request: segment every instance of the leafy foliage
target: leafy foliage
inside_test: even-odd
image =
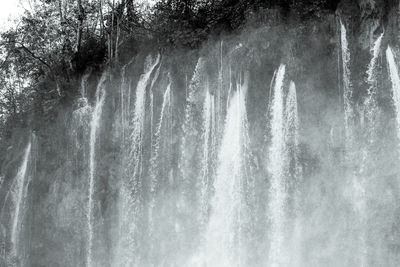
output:
[[[1,136],[5,137],[5,130],[26,123],[28,117],[35,116],[46,121],[54,118],[58,108],[77,94],[77,80],[87,67],[100,68],[102,64],[118,64],[123,60],[118,54],[128,54],[138,50],[138,46],[144,43],[164,46],[196,48],[212,34],[234,31],[249,22],[271,20],[271,9],[279,10],[283,17],[293,15],[301,18],[322,17],[325,10],[335,10],[339,0],[307,0],[303,1],[279,0],[160,0],[153,6],[138,3],[133,0],[100,0],[96,1],[80,0],[38,0],[32,2],[32,10],[26,11],[17,26],[1,33],[0,42],[0,121]],[[265,14],[260,16],[254,14]]]

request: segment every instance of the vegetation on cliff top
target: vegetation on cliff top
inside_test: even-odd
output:
[[[33,9],[25,12],[16,26],[1,34],[0,43],[0,144],[4,145],[4,141],[11,136],[12,130],[17,127],[41,128],[34,124],[49,122],[60,107],[69,103],[78,92],[78,80],[89,66],[92,70],[100,69],[105,65],[119,66],[140,50],[143,44],[152,44],[152,48],[196,48],[212,34],[235,31],[250,21],[254,23],[271,20],[269,10],[277,10],[282,18],[296,17],[300,20],[311,18],[323,18],[325,13],[334,13],[340,0],[308,0],[302,1],[280,0],[161,0],[151,6],[131,0],[30,0]]]

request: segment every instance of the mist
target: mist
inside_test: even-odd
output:
[[[153,43],[135,53],[121,51],[119,66],[86,69],[74,85],[76,94],[66,102],[45,129],[19,130],[8,149],[0,173],[0,254],[3,266],[228,266],[400,266],[399,184],[400,98],[399,47],[393,11],[384,27],[375,21],[364,21],[356,26],[346,12],[327,13],[323,18],[301,19],[293,15],[283,16],[277,8],[251,13],[247,23],[235,31],[211,35],[197,48],[158,49]]]

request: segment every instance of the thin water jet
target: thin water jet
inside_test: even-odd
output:
[[[344,119],[345,137],[345,141],[346,149],[350,151],[352,146],[353,138],[353,125],[354,113],[352,103],[353,92],[351,80],[350,65],[350,52],[347,37],[347,32],[344,25],[341,20],[340,23],[341,57],[342,63],[343,99]]]
[[[24,205],[27,195],[27,179],[28,165],[31,153],[31,143],[29,143],[26,148],[24,154],[23,160],[18,170],[17,174],[15,178],[15,182],[14,186],[12,190],[12,201],[15,207],[13,213],[12,218],[13,216],[12,223],[11,234],[12,252],[15,257],[19,256],[18,247],[19,249],[20,234],[22,225],[21,224],[23,220],[22,216]]]
[[[95,106],[93,110],[90,126],[89,169],[89,182],[88,193],[87,216],[88,237],[87,252],[87,266],[89,267],[93,266],[93,252],[94,224],[94,210],[95,192],[95,188],[96,164],[96,146],[98,135],[98,131],[101,126],[101,117],[106,95],[106,92],[104,87],[106,82],[108,78],[108,74],[105,72],[100,79],[96,91],[96,99]]]
[[[397,127],[397,133],[399,141],[400,139],[400,78],[399,76],[398,69],[393,52],[390,46],[389,45],[386,51],[386,57],[388,64],[390,77],[392,85],[392,99],[394,106],[396,115]]]

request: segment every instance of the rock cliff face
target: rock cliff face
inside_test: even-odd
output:
[[[398,1],[370,0],[342,0],[334,14],[327,13],[313,20],[300,20],[294,15],[287,18],[272,9],[256,15],[266,21],[255,26],[249,25],[236,34],[212,37],[198,50],[142,51],[120,68],[95,71],[82,76],[81,92],[71,104],[60,107],[54,120],[45,127],[16,129],[5,153],[0,174],[0,266],[317,266],[396,266],[400,265],[399,184],[399,158],[396,114],[395,85],[385,52],[389,45],[397,58],[399,46],[399,5]],[[345,108],[347,95],[350,111]]]

